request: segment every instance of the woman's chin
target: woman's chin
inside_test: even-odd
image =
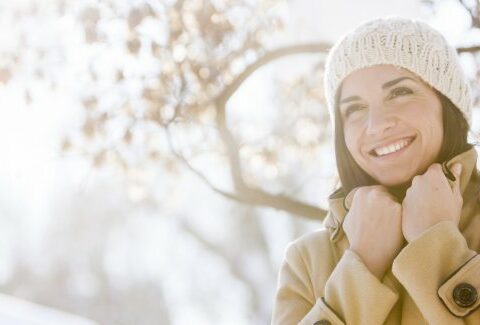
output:
[[[386,187],[390,193],[397,198],[398,202],[402,202],[406,194],[406,192],[411,185],[412,178],[407,175],[403,177],[388,177],[378,178],[377,181],[382,185]]]

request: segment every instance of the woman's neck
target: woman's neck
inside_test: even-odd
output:
[[[406,192],[411,185],[411,180],[407,182],[395,186],[389,187],[388,186],[388,191],[394,196],[397,198],[399,203],[401,203],[405,197],[406,193]]]

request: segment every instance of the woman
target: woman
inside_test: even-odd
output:
[[[279,275],[272,324],[480,324],[480,177],[476,168],[477,152],[466,140],[471,120],[471,100],[468,86],[454,50],[439,33],[423,22],[395,17],[388,17],[365,22],[343,37],[331,50],[327,59],[325,75],[325,92],[334,128],[336,158],[341,187],[329,197],[330,209],[322,229],[301,237],[288,246]]]

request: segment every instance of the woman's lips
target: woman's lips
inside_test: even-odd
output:
[[[412,143],[416,140],[416,136],[412,136],[414,137],[410,137],[402,138],[404,139],[408,139],[409,143],[400,149],[391,153],[383,155],[377,155],[377,154],[374,149],[369,152],[369,154],[373,157],[377,159],[380,159],[394,157],[398,156],[408,149]],[[396,142],[400,141],[401,139],[400,139],[396,141]],[[396,143],[395,142],[391,142],[394,143]]]

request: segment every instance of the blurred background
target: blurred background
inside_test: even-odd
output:
[[[279,267],[288,241],[319,228],[327,206],[327,197],[337,182],[329,118],[323,96],[323,64],[328,49],[337,38],[366,19],[390,14],[427,20],[457,48],[478,104],[480,33],[479,5],[477,1],[293,0],[0,0],[0,224],[0,324],[269,324]],[[474,132],[478,132],[478,109],[474,109]]]

